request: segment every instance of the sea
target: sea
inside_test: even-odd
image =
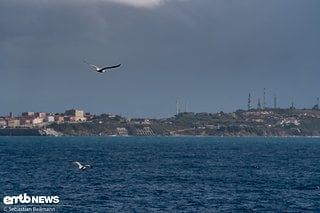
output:
[[[32,137],[0,137],[0,212],[86,212],[90,213],[99,212],[261,212],[320,212],[320,138],[294,137],[283,138],[273,137]],[[92,167],[80,171],[74,161],[92,165]]]

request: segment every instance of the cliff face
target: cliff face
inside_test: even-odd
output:
[[[265,110],[257,110],[245,111],[241,110],[231,113],[181,113],[173,117],[165,119],[127,119],[119,116],[111,117],[103,115],[94,117],[92,120],[80,123],[74,123],[54,124],[50,127],[56,131],[66,135],[125,135],[149,136],[158,135],[201,135],[224,136],[320,136],[320,110],[274,109],[267,109]]]

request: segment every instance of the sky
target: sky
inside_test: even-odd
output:
[[[176,100],[182,113],[186,108],[192,112],[230,112],[240,109],[247,109],[248,94],[251,93],[253,107],[257,107],[257,100],[263,98],[263,88],[266,88],[266,106],[272,107],[275,94],[279,107],[289,107],[293,101],[296,108],[310,108],[316,104],[316,100],[320,95],[320,0],[140,0],[0,0],[0,82],[1,96],[0,115],[8,115],[11,111],[15,116],[27,111],[62,112],[72,108],[81,109],[92,114],[111,113],[129,117],[140,117],[159,118],[173,116],[176,112]],[[121,63],[121,67],[102,74],[93,71],[83,60],[101,66],[111,65]]]

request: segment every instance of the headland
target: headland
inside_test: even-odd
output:
[[[11,117],[7,118],[3,117],[0,120],[0,127],[2,124],[2,129],[0,129],[0,136],[6,135],[9,136],[31,135],[36,136],[40,135],[47,136],[320,136],[320,109],[269,109],[238,110],[230,113],[219,112],[217,113],[205,113],[183,112],[168,118],[157,119],[139,118],[128,118],[117,115],[108,114],[92,115],[83,111],[74,109],[68,110],[64,113],[49,115],[45,115],[45,113],[23,113],[21,117]]]

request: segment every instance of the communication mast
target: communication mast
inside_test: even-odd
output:
[[[263,96],[263,109],[267,108],[266,107],[266,92],[264,87]]]
[[[188,112],[189,108],[188,110],[188,102],[186,102],[185,107],[185,112]]]
[[[179,104],[178,100],[176,100],[176,115],[178,115],[180,113]]]
[[[252,110],[251,109],[251,95],[249,92],[248,99],[248,111]]]
[[[259,109],[261,109],[261,105],[260,98],[258,98],[257,109],[261,110]]]
[[[295,109],[293,100],[291,103],[291,105],[290,109]]]

